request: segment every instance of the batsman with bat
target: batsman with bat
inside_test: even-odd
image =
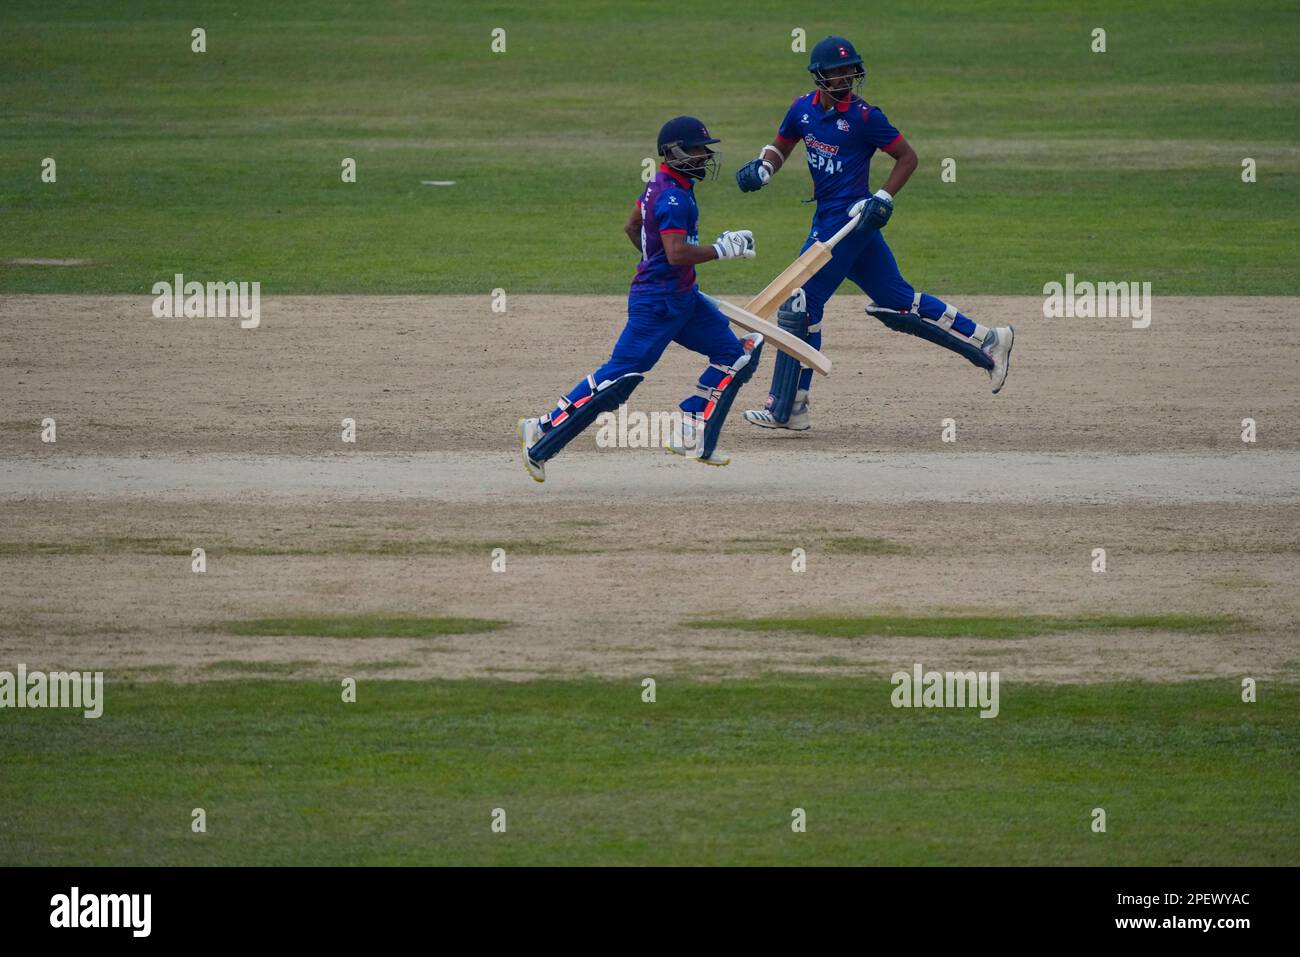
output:
[[[716,303],[697,289],[695,266],[705,262],[755,257],[754,239],[750,230],[727,230],[711,245],[698,244],[698,208],[692,187],[711,172],[716,179],[718,154],[709,148],[720,141],[695,117],[680,116],[663,125],[658,135],[659,170],[641,194],[623,229],[641,256],[628,297],[628,320],[608,361],[577,384],[549,413],[537,418],[523,418],[517,423],[525,468],[537,482],[545,481],[545,463],[605,411],[613,411],[623,404],[672,341],[709,358],[694,392],[681,403],[682,422],[666,445],[669,451],[712,465],[728,465],[729,459],[716,451],[717,437],[738,389],[754,374],[765,338],[756,332],[737,339]]]
[[[739,169],[735,177],[742,192],[758,191],[781,168],[799,142],[804,142],[817,205],[805,250],[830,237],[837,237],[830,260],[779,307],[777,323],[820,350],[822,314],[826,303],[846,278],[853,281],[874,301],[865,310],[891,329],[931,341],[958,354],[989,373],[994,394],[1001,390],[1006,380],[1014,337],[1013,326],[985,327],[935,297],[915,290],[902,276],[893,255],[880,232],[893,214],[894,198],[918,166],[916,153],[881,110],[855,95],[866,77],[863,61],[847,38],[831,36],[815,45],[808,65],[817,89],[793,101],[772,144],[763,147],[758,157]],[[802,431],[811,428],[808,397],[813,372],[783,352],[776,357],[771,391],[764,409],[744,412],[745,420],[763,428]],[[868,176],[871,157],[878,149],[892,157],[895,163],[882,188],[869,196]],[[841,231],[856,218],[856,225],[845,234]]]

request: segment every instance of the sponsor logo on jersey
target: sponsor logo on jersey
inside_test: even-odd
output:
[[[815,150],[828,155],[836,155],[839,149],[839,145],[827,144],[816,139],[811,133],[804,137],[804,141],[807,149],[811,150]]]

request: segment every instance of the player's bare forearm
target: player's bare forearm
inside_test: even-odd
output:
[[[917,168],[919,161],[914,149],[904,140],[900,139],[888,153],[895,159],[894,165],[882,188],[892,196],[896,196],[901,188],[906,184]]]
[[[640,231],[642,223],[642,219],[639,208],[637,207],[624,225],[624,231],[635,248],[640,252],[642,252]]]
[[[712,245],[704,246],[690,244],[686,240],[684,234],[678,233],[661,233],[661,239],[663,243],[665,255],[669,263],[674,266],[689,265],[696,265],[718,259],[717,253]]]
[[[772,143],[764,146],[759,155],[759,159],[764,161],[770,166],[770,174],[774,174],[781,169],[798,141],[787,140],[778,135]]]
[[[744,164],[736,173],[736,182],[742,192],[752,192],[762,188],[783,166],[790,155],[797,141],[787,140],[778,133],[771,143],[764,145],[756,158]]]

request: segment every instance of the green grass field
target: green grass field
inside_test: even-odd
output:
[[[981,720],[973,710],[893,710],[886,681],[774,677],[710,685],[661,677],[655,703],[643,703],[638,682],[359,682],[357,703],[342,704],[338,684],[261,680],[107,685],[104,717],[91,721],[71,712],[17,711],[5,714],[0,757],[0,864],[1031,864],[1298,864],[1300,825],[1297,816],[1300,687],[1266,685],[1256,705],[1241,704],[1235,681],[1078,687],[1002,684],[1000,716]],[[796,806],[807,812],[807,833],[797,834],[789,826]],[[191,811],[206,810],[207,834],[191,833]],[[1107,811],[1107,833],[1090,830],[1094,807]],[[491,833],[491,814],[504,807],[508,831]]]
[[[160,0],[4,0],[0,27],[0,293],[147,293],[161,279],[261,281],[263,294],[525,294],[622,294],[638,257],[622,232],[660,123],[683,111],[700,115],[723,140],[723,177],[700,186],[703,242],[725,228],[753,228],[759,259],[701,267],[701,285],[717,293],[755,293],[797,254],[811,217],[802,154],[761,194],[741,195],[731,177],[772,135],[792,98],[808,90],[807,53],[791,51],[791,30],[853,37],[869,63],[865,98],[882,106],[922,157],[886,234],[908,279],[937,294],[1037,294],[1051,280],[1151,281],[1154,295],[1300,295],[1296,223],[1300,215],[1300,12],[1292,0],[1104,0],[1094,3],[957,0],[879,6],[727,0],[681,9],[648,0],[455,4],[420,0],[177,4]],[[267,578],[254,608],[213,614],[207,638],[247,638],[199,665],[146,662],[109,683],[103,718],[50,710],[0,710],[0,864],[1300,864],[1300,683],[1265,683],[1258,704],[1242,704],[1237,681],[1056,685],[1003,682],[1000,712],[895,710],[884,680],[772,676],[707,683],[670,671],[648,705],[637,681],[392,681],[374,677],[410,659],[357,662],[358,703],[345,705],[322,660],[244,660],[256,637],[427,638],[470,633],[488,643],[532,628],[526,594],[482,589],[456,598],[465,617],[336,616],[289,601],[269,619],[260,603],[291,579]],[[861,638],[906,636],[1049,640],[1080,630],[1229,634],[1244,621],[1224,615],[1055,615],[1048,594],[1042,614],[887,614],[680,621],[680,625]],[[247,536],[198,516],[211,556],[425,558],[589,554],[578,522],[571,536],[506,538],[367,526],[322,550],[270,527]],[[188,556],[196,531],[124,537],[62,526],[49,541],[0,540],[0,558],[39,562],[106,556]],[[851,528],[849,517],[799,538],[833,556],[917,556],[908,528]],[[709,561],[789,548],[786,531],[756,528],[753,538],[662,540],[659,550]],[[113,595],[121,614],[60,625],[89,651],[155,611]],[[1241,588],[1269,588],[1283,573],[1246,565],[1213,573]],[[59,597],[23,593],[29,629],[57,616]],[[622,564],[646,545],[619,545],[608,528],[600,549]],[[12,367],[46,374],[45,356],[15,355]],[[508,833],[490,832],[492,808],[507,809]],[[1107,29],[1107,53],[1090,52],[1092,28]],[[192,28],[207,30],[207,53],[190,52]],[[1092,808],[1107,810],[1108,833],[1091,832]],[[190,832],[194,807],[206,809],[208,833]],[[794,807],[807,810],[808,833],[791,833]],[[5,410],[0,420],[29,430],[23,409]],[[491,53],[491,30],[507,30],[507,52]],[[43,158],[57,160],[57,183],[41,182]],[[340,181],[343,158],[357,160],[357,182]],[[1245,157],[1258,162],[1258,182],[1241,182]],[[328,598],[365,594],[365,582],[350,582]],[[957,182],[940,181],[942,159],[956,160]],[[411,592],[439,598],[415,572]],[[882,183],[890,161],[873,163],[873,187]]]
[[[869,11],[856,4],[818,4],[796,15],[781,3],[721,0],[673,17],[657,2],[420,3],[361,0],[344,6],[288,0],[271,4],[10,0],[0,22],[0,292],[146,292],[179,270],[189,278],[261,281],[264,293],[624,292],[637,255],[620,231],[660,122],[680,112],[696,112],[724,139],[724,178],[701,186],[702,239],[731,226],[756,230],[759,259],[701,270],[708,289],[753,293],[792,258],[807,232],[809,183],[800,159],[760,195],[739,194],[731,175],[771,137],[790,100],[808,89],[805,54],[791,51],[791,29],[804,28],[811,42],[832,31],[855,38],[869,63],[866,98],[880,105],[917,148],[922,163],[886,232],[909,279],[936,292],[1040,294],[1044,283],[1072,271],[1081,278],[1152,281],[1155,294],[1297,294],[1295,218],[1300,210],[1300,47],[1295,42],[1300,13],[1286,0],[1216,0],[1089,4],[948,0]],[[73,267],[11,265],[15,258],[85,259]],[[190,52],[190,29],[207,30],[207,53]],[[1091,29],[1107,29],[1107,53],[1091,53]],[[358,161],[357,183],[340,182],[342,158]],[[1244,157],[1258,161],[1258,183],[1240,181]],[[957,182],[939,182],[944,157],[957,160]],[[507,29],[505,54],[488,49],[494,27]],[[57,161],[57,183],[39,181],[46,156]],[[872,184],[882,182],[888,160],[876,159]],[[421,186],[421,180],[455,180],[449,188]]]

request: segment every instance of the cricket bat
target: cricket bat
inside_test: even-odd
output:
[[[731,322],[750,332],[758,332],[774,347],[788,354],[803,365],[811,368],[822,375],[829,375],[832,362],[822,353],[797,336],[753,313],[729,302],[701,293],[709,301]]]
[[[771,319],[783,302],[832,259],[832,250],[838,242],[855,229],[861,215],[854,217],[828,240],[815,242],[761,292],[746,304],[746,311],[762,319]]]

